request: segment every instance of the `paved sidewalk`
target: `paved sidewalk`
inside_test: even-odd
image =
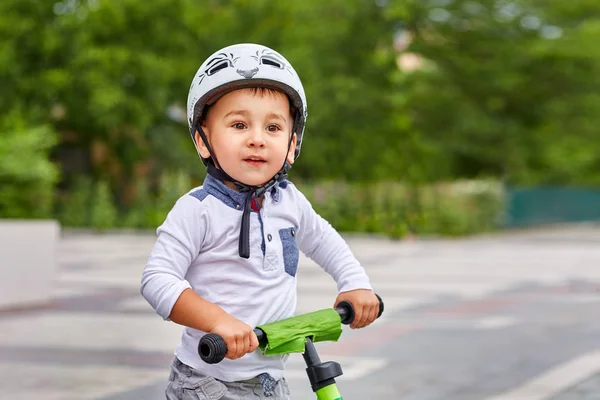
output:
[[[483,399],[544,400],[600,399],[600,366],[590,362],[600,348],[600,229],[586,226],[548,231],[536,231],[451,240],[394,241],[348,235],[348,241],[357,258],[365,265],[377,292],[385,299],[386,314],[370,328],[354,331],[346,328],[339,343],[320,343],[318,348],[323,360],[340,361],[345,373],[338,381],[345,400],[384,398],[408,400],[479,400]],[[0,399],[112,400],[161,399],[173,350],[179,340],[180,328],[159,318],[139,294],[139,278],[154,239],[153,235],[127,234],[79,234],[65,234],[60,245],[60,273],[53,303],[46,307],[0,312]],[[301,256],[298,280],[298,314],[332,306],[336,295],[335,283],[315,264]],[[301,355],[291,355],[287,376],[295,399],[314,399],[304,373]],[[519,389],[530,397],[517,397]]]
[[[569,388],[563,392],[550,399],[551,400],[596,400],[600,399],[600,373],[598,373],[584,380]]]

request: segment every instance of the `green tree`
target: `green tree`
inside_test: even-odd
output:
[[[49,127],[44,125],[30,126],[19,113],[10,113],[0,120],[0,218],[48,218],[52,216],[54,201],[54,189],[59,177],[59,172],[57,167],[49,161],[48,156],[50,149],[57,141],[56,133]]]
[[[423,58],[423,67],[414,73],[399,73],[397,91],[406,94],[404,110],[410,117],[414,130],[431,151],[433,163],[445,167],[430,171],[430,179],[485,175],[498,176],[513,184],[536,184],[549,183],[582,184],[599,181],[600,142],[593,140],[593,127],[600,123],[599,80],[595,78],[600,71],[600,49],[595,44],[599,36],[600,4],[590,1],[558,2],[483,0],[431,1],[394,4],[388,10],[391,19],[404,23],[403,29],[415,37],[407,50]]]
[[[123,214],[140,204],[152,204],[164,194],[164,171],[184,171],[194,185],[204,177],[204,168],[194,151],[185,120],[185,105],[190,81],[202,61],[216,49],[237,42],[259,42],[281,51],[294,65],[304,82],[308,98],[309,117],[301,156],[291,173],[291,179],[397,180],[417,183],[481,176],[499,177],[512,184],[598,184],[600,180],[600,143],[595,136],[600,117],[600,46],[600,6],[596,1],[486,0],[369,1],[349,0],[286,2],[235,0],[125,0],[116,2],[96,0],[6,0],[0,3],[0,123],[19,114],[22,129],[6,128],[26,137],[26,131],[40,129],[58,134],[58,142],[49,157],[61,166],[60,200],[80,202],[83,197],[69,196],[83,175],[89,178],[91,186],[105,181],[116,211]],[[419,56],[423,63],[415,70],[401,69],[406,54]],[[408,49],[399,45],[412,34]],[[154,215],[163,215],[162,205]],[[80,209],[76,219],[84,218]]]

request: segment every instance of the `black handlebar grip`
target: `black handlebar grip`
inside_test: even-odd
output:
[[[336,310],[340,315],[342,324],[348,325],[352,323],[355,317],[355,312],[353,307],[350,302],[344,300],[336,305]]]
[[[355,312],[353,307],[351,303],[347,301],[341,301],[336,307],[336,309],[340,315],[342,319],[342,324],[348,325],[352,323],[355,317]],[[379,302],[379,312],[377,318],[381,316],[384,310],[384,304],[381,298],[378,294],[375,294]]]
[[[198,353],[203,361],[209,364],[215,364],[222,361],[227,353],[227,347],[223,338],[219,335],[215,333],[209,333],[202,337],[198,346]],[[254,332],[257,337],[259,344],[266,340],[266,334],[260,329],[255,327]]]
[[[384,303],[381,298],[378,294],[375,294],[379,301],[379,312],[377,318],[379,318],[382,314],[384,310]]]
[[[218,363],[223,360],[227,352],[227,347],[225,342],[221,336],[217,334],[213,333],[209,333],[202,337],[199,343],[198,348],[198,352],[200,356],[203,361],[209,364],[213,364]]]

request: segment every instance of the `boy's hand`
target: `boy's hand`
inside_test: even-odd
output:
[[[253,328],[228,314],[226,314],[217,320],[211,333],[215,333],[221,336],[225,342],[227,347],[227,353],[225,357],[232,360],[240,358],[246,354],[255,351],[259,344],[256,335],[253,331]]]
[[[355,312],[355,316],[354,321],[349,325],[353,329],[362,328],[369,325],[377,318],[379,311],[379,300],[371,290],[361,289],[340,293],[335,301],[334,306],[335,307],[341,302],[345,300],[352,304]]]

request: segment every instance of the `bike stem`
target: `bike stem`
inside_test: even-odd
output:
[[[339,363],[331,361],[326,362],[322,362],[310,337],[306,337],[305,350],[303,357],[307,366],[306,370],[312,389],[317,395],[317,400],[342,400],[334,378],[343,374],[342,369]]]

